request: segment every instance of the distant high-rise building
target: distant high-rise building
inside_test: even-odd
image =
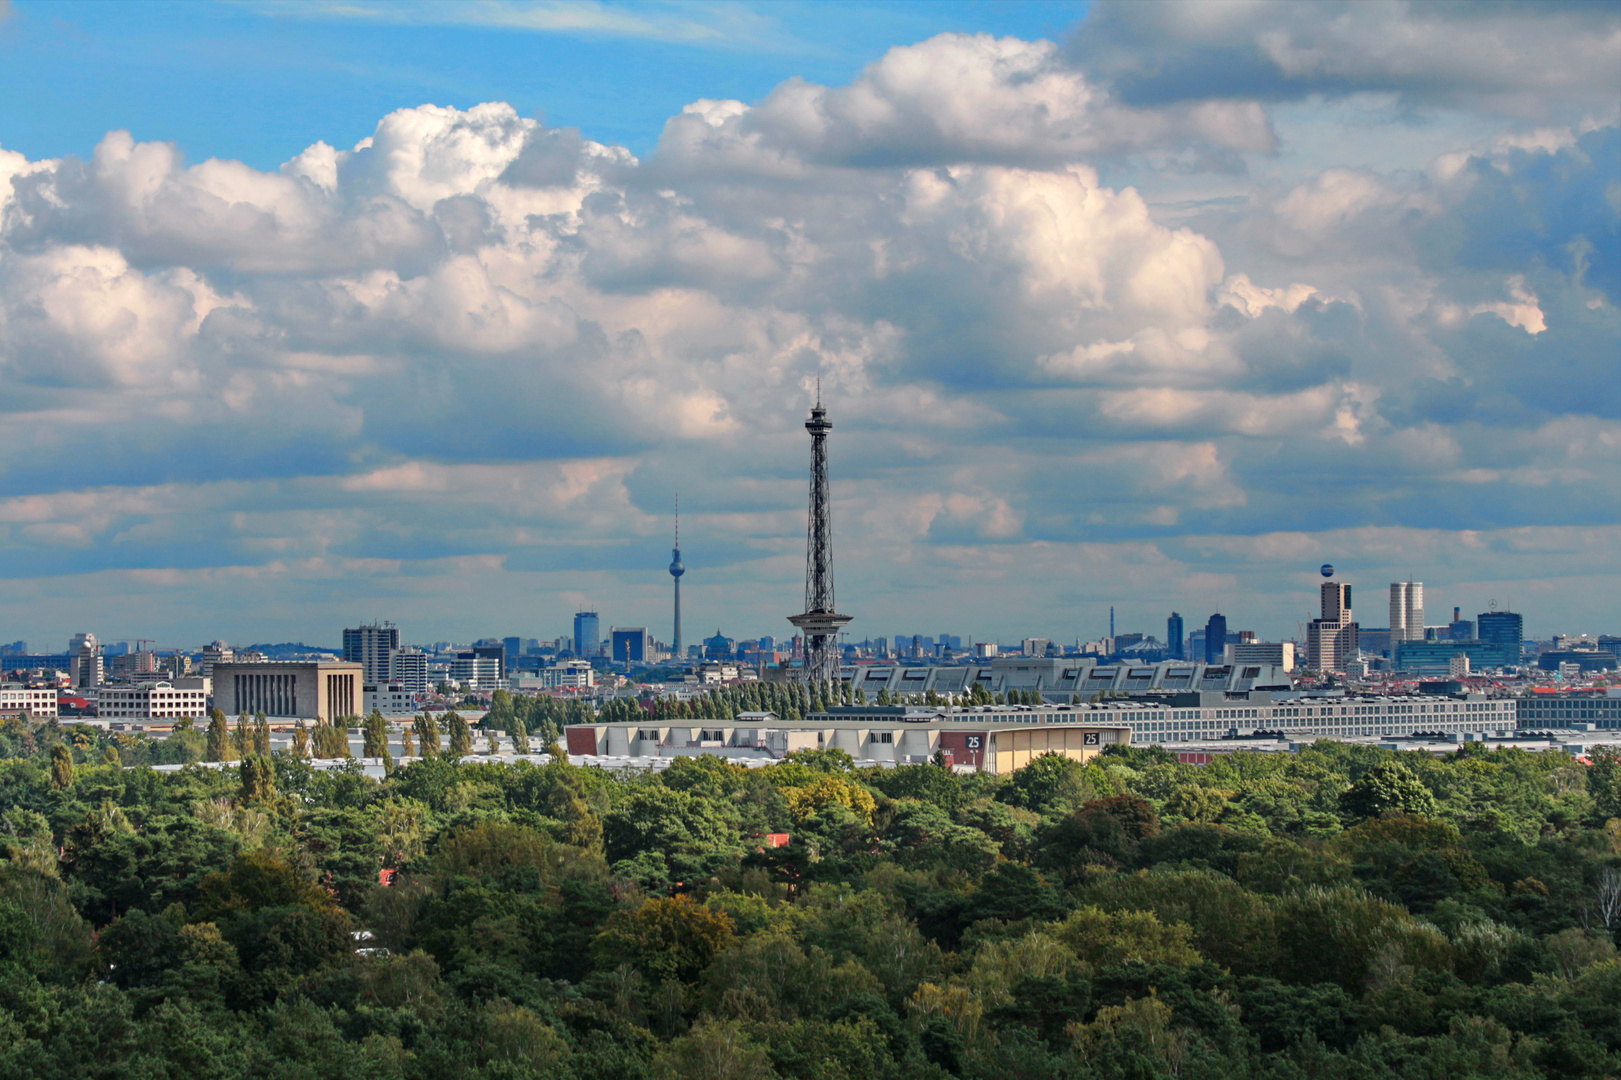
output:
[[[1206,663],[1220,665],[1223,661],[1227,631],[1227,624],[1224,616],[1218,613],[1212,615],[1207,622],[1204,635],[1205,651],[1204,659]]]
[[[390,660],[392,676],[390,682],[402,686],[405,690],[414,694],[426,693],[430,688],[426,654],[420,649],[412,646],[393,650]]]
[[[1422,582],[1394,582],[1390,586],[1389,612],[1390,618],[1390,632],[1392,642],[1425,639],[1425,619]]]
[[[1021,650],[1026,657],[1045,657],[1050,643],[1050,638],[1022,638]]]
[[[71,683],[77,688],[91,689],[100,687],[105,680],[104,661],[100,645],[95,635],[90,633],[75,634],[70,642],[69,661]]]
[[[1352,606],[1352,587],[1347,583],[1327,582],[1320,586],[1320,617],[1311,621],[1307,628],[1307,666],[1316,672],[1344,671],[1346,663],[1356,655],[1359,643],[1357,625],[1354,621]]]
[[[1523,615],[1508,611],[1493,611],[1477,615],[1477,640],[1512,646],[1512,651],[1506,654],[1511,663],[1518,664],[1523,657]]]
[[[523,652],[523,639],[517,636],[505,637],[502,642],[506,658],[508,670],[512,667],[514,662]]]
[[[1473,640],[1475,636],[1475,623],[1471,620],[1462,620],[1461,615],[1461,609],[1455,606],[1453,612],[1453,619],[1448,628],[1449,632],[1449,640],[1459,641],[1468,640]]]
[[[213,668],[216,664],[233,662],[235,658],[235,651],[223,641],[216,640],[203,648],[201,655],[200,670],[203,677],[212,677]]]
[[[506,653],[504,645],[498,644],[475,644],[471,651],[476,659],[494,661],[497,666],[495,680],[501,680],[508,677],[508,671],[506,663]]]
[[[600,645],[600,626],[598,613],[593,611],[579,611],[574,618],[573,650],[576,656],[587,658],[595,656]]]
[[[1185,659],[1185,626],[1183,618],[1178,612],[1173,611],[1167,619],[1167,639],[1169,658],[1178,660]]]
[[[357,628],[346,628],[343,632],[343,661],[362,665],[364,685],[385,685],[393,681],[392,653],[400,647],[399,631],[391,622],[363,624]]]

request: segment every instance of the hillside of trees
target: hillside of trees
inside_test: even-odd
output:
[[[566,763],[504,765],[431,756],[371,780],[355,765],[320,771],[292,753],[269,754],[250,723],[230,764],[155,771],[148,763],[209,757],[209,732],[192,730],[186,753],[143,738],[13,719],[0,724],[0,1076],[23,1078],[381,1078],[1057,1080],[1061,1078],[1597,1078],[1621,1075],[1621,761],[1468,747],[1442,758],[1324,742],[1295,755],[1234,754],[1197,768],[1154,748],[1113,751],[1084,765],[1049,756],[1008,777],[956,773],[933,764],[858,771],[841,752],[806,752],[752,771],[710,758],[679,759],[664,772],[618,775]],[[491,720],[551,738],[558,720],[508,700]]]

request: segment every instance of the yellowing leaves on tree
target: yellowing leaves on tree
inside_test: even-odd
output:
[[[867,823],[871,824],[876,806],[875,798],[866,788],[833,775],[822,775],[801,786],[783,788],[781,793],[788,804],[790,812],[796,824],[802,823],[833,803],[842,804]]]
[[[1190,945],[1191,929],[1183,923],[1164,924],[1150,911],[1126,911],[1110,913],[1089,905],[1071,913],[1066,919],[1053,925],[1053,934],[1074,949],[1080,959],[1099,967],[1136,960],[1148,963],[1185,967],[1200,963],[1200,954]]]

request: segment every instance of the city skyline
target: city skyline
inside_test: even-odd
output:
[[[165,642],[325,640],[366,612],[459,641],[510,632],[559,637],[579,606],[668,637],[671,493],[684,494],[681,601],[685,626],[778,637],[803,592],[805,416],[819,379],[840,427],[833,449],[841,608],[870,637],[902,623],[999,641],[1102,637],[1113,604],[1120,629],[1157,634],[1173,610],[1196,628],[1217,612],[1268,641],[1290,639],[1317,612],[1319,563],[1360,592],[1360,622],[1382,622],[1388,583],[1422,580],[1430,613],[1514,606],[1530,636],[1605,631],[1619,596],[1621,432],[1621,245],[1607,186],[1620,169],[1621,25],[1614,10],[1309,4],[1212,7],[1192,35],[1171,4],[846,6],[842,38],[796,9],[741,5],[723,26],[697,8],[571,27],[409,7],[146,7],[156,38],[105,68],[133,14],[27,1],[0,6],[0,86],[46,103],[0,118],[0,368],[10,436],[0,448],[0,637],[62,642],[79,630]],[[195,64],[198,15],[217,41],[253,42],[300,63]],[[643,56],[659,56],[635,86],[521,73]],[[371,77],[346,62],[366,39],[378,41]],[[134,64],[152,79],[121,96]]]

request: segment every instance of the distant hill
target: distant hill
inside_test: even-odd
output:
[[[238,651],[259,651],[269,658],[287,658],[315,653],[329,653],[342,655],[342,647],[313,646],[300,642],[274,644],[255,644],[241,647]]]

